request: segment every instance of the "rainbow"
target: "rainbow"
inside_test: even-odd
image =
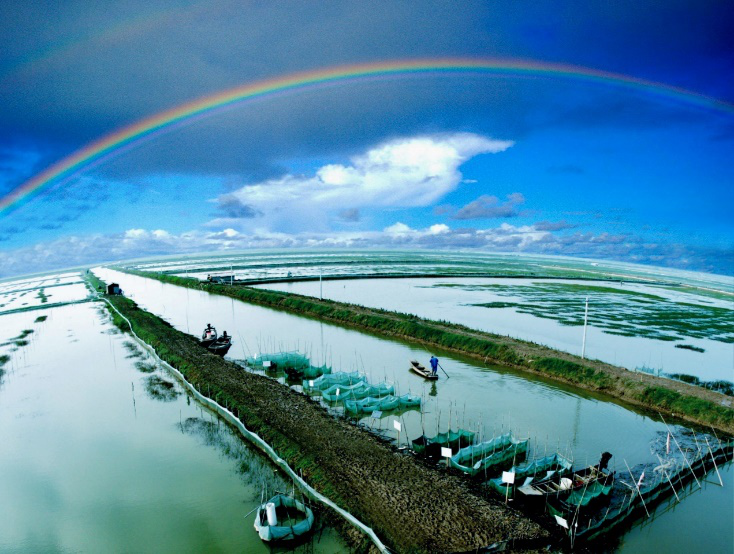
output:
[[[584,81],[640,90],[679,101],[734,115],[734,104],[676,87],[632,77],[583,67],[526,60],[504,59],[419,59],[382,62],[334,67],[296,73],[243,85],[192,101],[159,113],[122,128],[91,143],[67,157],[60,160],[11,191],[0,200],[0,214],[5,215],[50,186],[62,184],[78,176],[83,172],[159,134],[172,130],[181,125],[242,102],[275,94],[302,90],[335,83],[346,83],[377,78],[429,74],[484,74],[506,76],[546,76]]]

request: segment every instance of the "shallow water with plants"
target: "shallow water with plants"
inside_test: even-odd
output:
[[[513,278],[404,278],[398,279],[364,279],[263,284],[259,287],[353,303],[463,324],[469,327],[538,343],[579,355],[582,351],[585,298],[589,298],[586,356],[631,369],[643,368],[694,375],[703,380],[734,380],[734,310],[730,302],[648,284]]]
[[[44,320],[37,311],[0,316],[0,341],[5,343],[25,332],[27,344],[0,346],[3,363],[0,381],[0,552],[269,552],[253,530],[253,515],[242,518],[260,503],[263,491],[291,490],[291,486],[262,455],[186,394],[176,380],[110,323],[108,314],[99,303],[72,304],[46,310]],[[325,528],[294,552],[343,552],[347,547],[331,528]]]
[[[362,372],[370,383],[391,382],[399,394],[412,393],[422,397],[423,411],[407,411],[398,416],[385,413],[382,418],[362,417],[359,422],[405,446],[410,438],[458,427],[473,428],[484,441],[511,429],[517,436],[530,438],[528,457],[532,458],[558,450],[571,455],[579,466],[597,462],[602,451],[614,453],[612,465],[620,472],[625,472],[625,461],[633,468],[652,461],[651,446],[666,436],[667,428],[652,414],[644,414],[617,403],[608,402],[601,396],[585,393],[540,379],[529,379],[526,375],[501,367],[485,365],[440,351],[429,352],[418,346],[384,339],[317,321],[243,303],[219,296],[105,269],[97,269],[103,279],[117,281],[141,307],[163,317],[178,329],[197,336],[209,322],[233,336],[234,344],[227,357],[239,360],[262,353],[291,350],[302,350],[317,366],[325,363],[337,370]],[[707,499],[715,506],[705,530],[695,535],[676,526],[679,522],[666,513],[647,526],[645,542],[651,546],[658,537],[676,535],[678,553],[702,549],[702,540],[709,551],[725,548],[734,538],[728,525],[733,510],[731,497],[712,493],[713,486],[696,494]],[[426,364],[431,354],[437,354],[449,378],[443,374],[438,382],[429,383],[408,371],[408,361],[415,358]],[[686,500],[676,507],[675,513],[686,513],[692,505]],[[618,548],[626,552],[626,540],[632,541],[639,531],[632,530]],[[282,378],[272,386],[285,386]],[[342,413],[342,407],[335,407],[335,413]],[[399,438],[395,423],[401,428]]]

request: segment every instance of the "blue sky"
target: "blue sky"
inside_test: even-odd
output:
[[[551,76],[452,75],[410,76],[360,83],[345,83],[266,98],[211,116],[152,140],[43,193],[16,210],[0,216],[0,276],[123,258],[197,251],[273,247],[427,247],[573,255],[734,274],[734,191],[730,158],[734,148],[734,114],[642,90]],[[66,2],[59,6],[10,1],[0,4],[0,195],[5,195],[50,164],[117,129],[161,111],[231,87],[296,72],[352,63],[436,57],[510,58],[577,65],[678,87],[734,103],[734,5],[718,2],[534,2],[317,2],[244,4],[240,2]]]

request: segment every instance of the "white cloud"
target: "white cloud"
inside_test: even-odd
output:
[[[470,133],[455,133],[401,138],[386,142],[352,159],[348,165],[332,164],[322,166],[311,176],[288,175],[246,186],[217,198],[223,212],[232,213],[231,204],[248,207],[248,213],[264,214],[269,224],[277,229],[277,223],[292,222],[294,213],[299,214],[298,225],[302,228],[316,221],[323,221],[325,214],[342,212],[346,209],[373,207],[405,208],[427,206],[454,190],[463,181],[459,168],[464,162],[480,154],[502,152],[513,145],[512,141],[497,140]]]
[[[348,248],[383,247],[387,248],[472,249],[496,252],[517,252],[562,255],[711,270],[711,259],[721,260],[720,272],[731,274],[733,250],[697,250],[674,244],[645,243],[639,236],[585,233],[558,234],[530,225],[516,226],[506,223],[490,228],[452,228],[444,224],[435,224],[418,230],[398,221],[381,231],[303,232],[292,234],[261,229],[253,233],[243,233],[230,228],[219,231],[192,231],[175,235],[162,230],[131,229],[118,234],[69,237],[16,250],[0,252],[0,276],[6,276],[142,257],[199,252],[275,248]]]

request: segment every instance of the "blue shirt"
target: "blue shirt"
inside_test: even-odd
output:
[[[433,357],[430,360],[430,364],[433,370],[435,371],[437,368],[439,363],[437,358]]]

